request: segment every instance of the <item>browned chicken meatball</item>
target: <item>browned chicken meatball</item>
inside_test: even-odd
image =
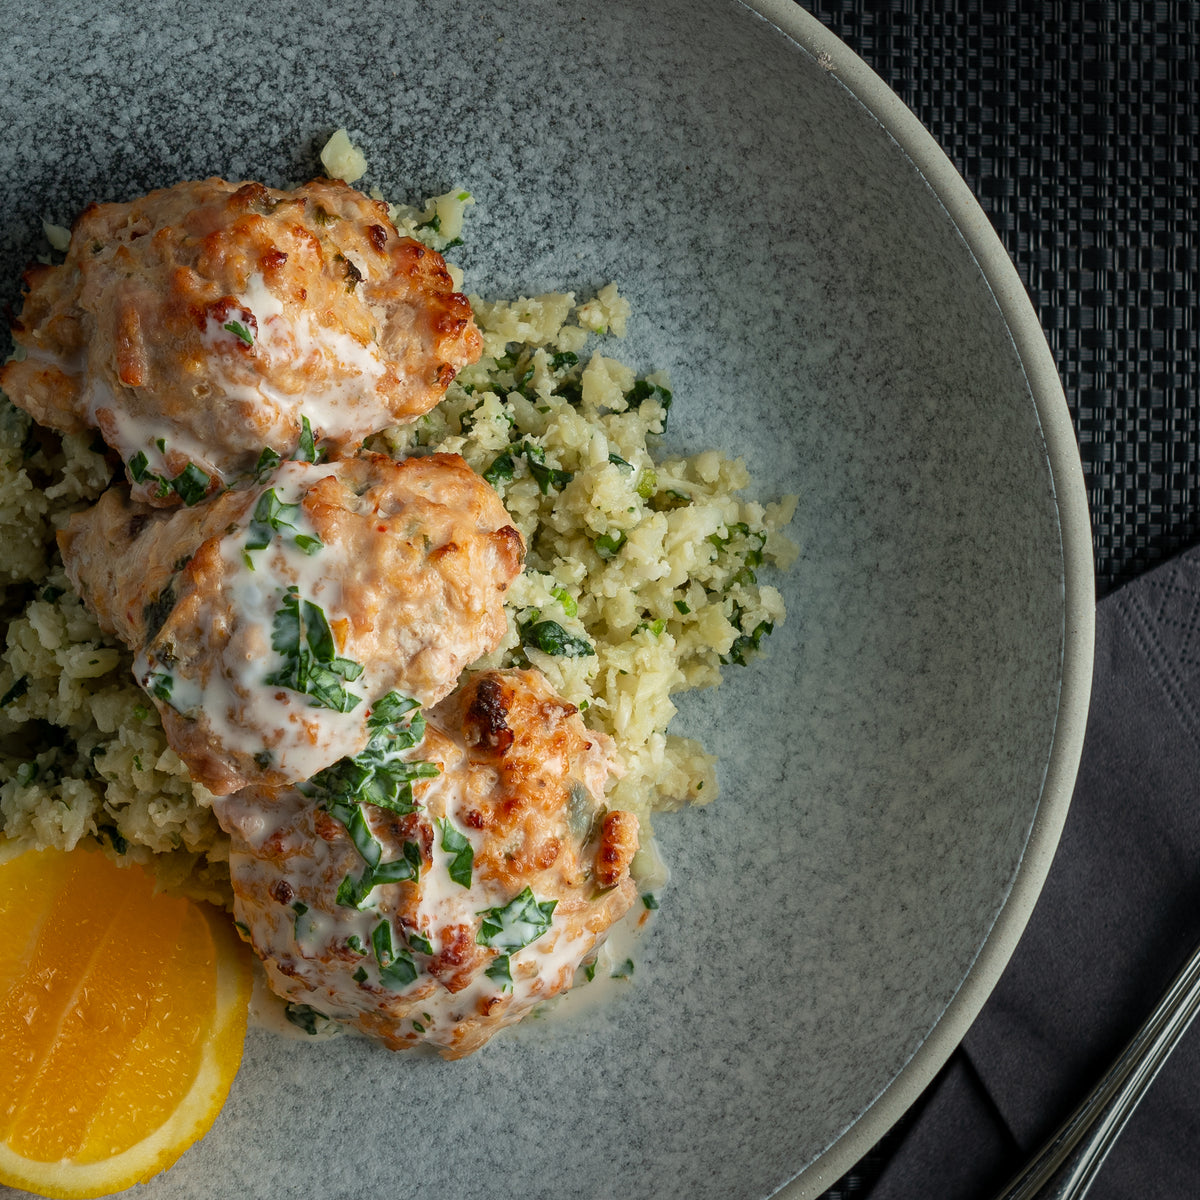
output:
[[[265,448],[289,458],[309,435],[341,454],[382,428],[413,419],[435,406],[459,368],[477,360],[482,344],[466,298],[455,291],[442,256],[394,230],[386,206],[339,182],[319,179],[290,192],[213,178],[163,189],[126,203],[92,205],[77,219],[63,264],[30,268],[22,313],[14,324],[14,338],[24,357],[0,371],[0,387],[39,422],[70,433],[94,426],[125,463],[137,497],[155,505],[193,501],[254,469]]]
[[[402,461],[373,454],[326,464],[284,462],[265,483],[224,493],[193,509],[162,510],[131,501],[122,488],[110,489],[93,508],[75,516],[58,537],[68,575],[101,624],[135,651],[135,677],[157,704],[168,740],[196,779],[219,795],[253,784],[281,785],[305,779],[343,757],[357,755],[367,743],[371,702],[395,689],[428,705],[449,694],[466,665],[497,646],[505,631],[504,594],[521,567],[524,546],[496,493],[456,455],[436,455]]]
[[[637,843],[637,820],[632,814],[604,809],[603,790],[612,765],[610,739],[586,729],[577,712],[535,670],[477,673],[423,720],[396,695],[376,706],[372,743],[358,760],[339,764],[295,791],[251,789],[216,802],[215,813],[232,837],[230,866],[235,896],[235,918],[264,963],[271,986],[280,996],[377,1037],[393,1049],[429,1043],[447,1057],[461,1057],[571,984],[577,969],[630,907],[638,890],[628,871]]]

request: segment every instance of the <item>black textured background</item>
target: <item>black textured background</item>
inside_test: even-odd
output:
[[[980,0],[805,0],[804,6],[879,72],[941,144],[989,215],[1033,299],[1057,364],[1078,434],[1093,521],[1098,591],[1102,594],[1200,537],[1200,423],[1197,289],[1200,164],[1200,2],[1157,0],[989,3]]]
[[[1099,596],[1200,538],[1200,352],[1198,348],[1200,247],[1200,0],[1051,0],[990,3],[974,0],[806,0],[804,6],[862,56],[917,115],[945,150],[989,215],[1033,300],[1059,371],[1078,436],[1092,519]],[[903,1134],[911,1115],[827,1195],[828,1200],[865,1200],[886,1156]]]

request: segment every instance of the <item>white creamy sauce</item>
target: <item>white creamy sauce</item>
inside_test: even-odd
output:
[[[264,434],[265,444],[284,452],[293,444],[301,411],[307,416],[318,440],[358,441],[365,432],[392,425],[395,416],[377,386],[388,368],[377,341],[364,344],[344,329],[323,327],[304,309],[291,314],[257,271],[248,278],[245,288],[224,321],[209,315],[200,337],[206,353],[204,395],[196,394],[197,403],[212,407],[214,394],[253,409],[259,419],[270,418]],[[146,456],[146,473],[170,480],[178,472],[167,466],[168,453],[177,467],[182,456],[210,477],[225,479],[201,437],[171,421],[131,412],[129,397],[121,395],[101,370],[92,370],[86,348],[69,357],[33,347],[26,350],[26,358],[57,368],[81,381],[81,401],[89,423],[100,428],[126,465],[140,452]],[[286,391],[272,380],[273,368],[305,366],[306,378],[301,392]],[[366,279],[367,263],[351,259]],[[239,329],[252,339],[249,347]]]
[[[270,319],[281,316],[284,311],[283,303],[267,286],[261,273],[255,272],[248,278],[246,288],[241,297],[241,302],[253,313],[260,328]]]
[[[515,1002],[522,1005],[570,980],[584,957],[594,944],[593,935],[582,929],[571,935],[552,923],[548,931],[529,945],[511,955],[512,987]],[[521,968],[533,966],[534,970],[527,975]]]
[[[594,968],[589,979],[583,969],[578,970],[570,990],[545,1004],[538,1014],[559,1021],[569,1021],[592,1018],[600,1011],[610,1006],[615,996],[633,984],[641,951],[641,942],[655,919],[655,913],[647,909],[640,895],[625,915],[610,927],[595,956]],[[630,971],[627,964],[632,964],[634,969]]]
[[[244,340],[231,327],[234,322],[247,329],[248,334],[253,335],[253,327],[244,324],[238,317],[244,317],[243,313],[238,312],[228,320],[223,322],[212,316],[208,316],[201,336],[205,344],[212,349],[237,350],[239,344],[245,344]],[[261,341],[261,325],[258,332]]]
[[[328,544],[310,555],[297,542],[297,536],[316,538],[316,533],[299,503],[313,478],[312,468],[302,463],[283,463],[271,480],[279,502],[297,506],[288,524],[274,531],[266,548],[247,549],[251,509],[244,525],[222,539],[220,550],[225,567],[225,598],[231,611],[230,627],[235,633],[215,661],[203,660],[203,674],[189,677],[144,649],[135,661],[135,676],[146,690],[161,697],[164,676],[170,676],[168,703],[183,715],[204,714],[215,740],[232,752],[251,756],[270,750],[272,765],[294,779],[307,779],[344,756],[354,757],[366,743],[366,717],[378,686],[379,668],[367,663],[358,679],[344,682],[345,691],[361,699],[350,712],[316,705],[310,696],[268,679],[284,674],[289,659],[271,646],[276,617],[284,607],[289,587],[297,587],[297,602],[308,601],[319,606],[332,626],[342,615],[342,579],[354,572],[343,547]],[[336,474],[339,464],[330,464],[327,472]]]
[[[354,1032],[350,1027],[333,1020],[318,1022],[314,1033],[309,1033],[288,1018],[286,1008],[288,1002],[273,991],[261,962],[258,958],[253,958],[253,983],[248,1016],[250,1025],[289,1039],[314,1042],[327,1040]]]
[[[342,592],[340,577],[349,569],[342,548],[330,544],[309,555],[296,544],[296,536],[317,536],[301,507],[289,527],[275,532],[267,548],[248,551],[244,531],[224,539],[221,550],[231,584],[229,598],[237,623],[248,631],[238,645],[263,648],[261,656],[250,653],[240,659],[228,652],[221,661],[220,677],[240,700],[231,714],[241,727],[259,730],[277,728],[280,738],[272,743],[273,765],[291,778],[307,779],[343,756],[356,754],[366,742],[365,725],[371,682],[367,669],[357,680],[344,683],[347,691],[361,699],[350,713],[315,705],[310,697],[267,680],[286,669],[286,656],[271,647],[275,619],[284,604],[289,586],[296,586],[299,600],[318,604],[332,624],[341,616]],[[271,481],[275,492],[283,504],[299,504],[304,494],[300,481],[305,469],[297,463],[282,464]]]
[[[375,344],[364,345],[346,331],[317,326],[307,314],[302,314],[299,324],[308,352],[317,351],[343,369],[344,374],[328,376],[304,392],[304,411],[323,436],[342,440],[350,438],[367,426],[372,430],[391,424],[393,419],[384,398],[376,394],[375,386],[384,373],[386,366]]]
[[[81,376],[87,370],[88,354],[86,347],[79,349],[72,356],[49,350],[35,344],[29,346],[19,347],[13,356],[18,360],[28,360],[44,367],[54,367],[71,377]]]
[[[611,1005],[616,997],[634,985],[642,942],[657,915],[647,911],[639,898],[623,919],[612,926],[598,950],[592,980],[587,979],[582,968],[577,969],[572,989],[538,1004],[533,1011],[540,1027],[544,1021],[568,1030],[594,1022]],[[284,1037],[314,1041],[358,1032],[334,1019],[318,1024],[316,1035],[309,1034],[286,1017],[286,1001],[271,989],[260,963],[255,958],[255,983],[250,1012],[251,1024]],[[500,989],[484,975],[473,986],[455,996],[442,988],[420,1002],[422,1024],[429,1030],[452,1029],[457,1017],[474,1013],[480,1000],[500,993]],[[549,955],[541,973],[549,979],[579,950],[575,943],[567,943],[559,953]],[[533,981],[522,982],[518,1003],[527,1002]],[[528,1024],[509,1027],[509,1036],[524,1036],[530,1030]],[[635,974],[627,973],[625,963],[635,963]]]
[[[379,1010],[381,985],[409,1012],[396,1020],[399,1035],[411,1032],[434,1044],[451,1045],[456,1026],[495,1005],[494,1016],[523,1014],[576,979],[575,997],[553,1005],[554,1012],[571,1015],[596,1009],[629,972],[622,969],[650,915],[640,898],[598,952],[590,983],[578,972],[583,960],[595,951],[595,937],[573,919],[552,916],[543,933],[536,914],[505,914],[503,934],[494,941],[500,954],[507,939],[510,980],[491,977],[479,966],[463,989],[454,993],[427,972],[428,954],[439,955],[465,927],[476,931],[486,910],[507,906],[514,898],[474,871],[468,887],[450,877],[456,852],[442,848],[444,820],[480,854],[488,838],[462,821],[460,811],[468,798],[458,749],[446,749],[446,771],[413,784],[414,801],[432,832],[431,865],[421,867],[413,907],[402,918],[416,925],[407,935],[394,906],[397,885],[377,884],[355,906],[335,903],[342,879],[364,880],[368,862],[343,838],[329,844],[317,836],[310,806],[320,802],[293,792],[279,802],[227,799],[221,821],[235,826],[246,847],[231,854],[231,871],[254,901],[238,907],[277,990],[337,1021]],[[347,688],[364,699],[349,715],[310,706],[309,698],[264,681],[284,666],[284,655],[271,648],[273,625],[290,586],[301,600],[320,605],[332,626],[342,614],[341,579],[353,577],[355,567],[335,545],[307,554],[296,536],[316,536],[299,506],[314,478],[341,469],[335,462],[315,473],[309,464],[282,463],[270,481],[279,504],[298,506],[283,515],[266,548],[250,550],[246,527],[225,536],[221,548],[242,659],[227,654],[205,680],[181,682],[173,700],[205,711],[218,737],[243,747],[267,728],[281,731],[272,744],[275,764],[294,778],[309,778],[341,757],[354,757],[367,742],[366,717],[380,690],[370,663]],[[391,988],[385,981],[371,937],[387,921],[394,953],[409,952],[417,978]],[[377,842],[388,844],[382,862],[400,857],[386,830],[392,816],[369,804],[362,811]],[[642,851],[647,874],[664,883],[665,875],[650,845]],[[286,880],[299,901],[290,904],[272,899],[277,882]],[[422,744],[402,753],[410,761],[422,758]],[[360,947],[361,961],[346,955]]]
[[[435,953],[443,948],[442,930],[452,925],[471,924],[477,912],[496,903],[489,893],[484,893],[474,879],[470,888],[465,888],[450,877],[450,868],[454,855],[442,849],[442,831],[433,813],[445,813],[459,833],[467,833],[455,819],[457,790],[449,786],[445,775],[440,775],[414,787],[414,799],[430,817],[433,826],[432,867],[421,872],[418,924],[422,932],[429,936]],[[479,844],[473,843],[473,850],[479,850]]]
[[[657,918],[658,908],[648,908],[644,897],[652,896],[656,904],[669,883],[670,871],[660,854],[653,835],[644,838],[635,863],[639,895],[624,916],[610,927],[596,953],[591,971],[578,970],[570,990],[540,1005],[535,1015],[571,1029],[595,1021],[600,1013],[610,1008],[617,995],[634,985],[641,956],[642,942]],[[520,1037],[523,1031],[519,1027],[514,1032]]]
[[[203,440],[165,419],[152,419],[132,413],[99,372],[88,372],[83,396],[90,423],[101,425],[98,414],[104,412],[103,426],[106,438],[126,465],[140,452],[146,456],[146,473],[169,479],[174,474],[167,465],[166,456],[168,452],[185,457],[210,476],[216,473]]]
[[[341,440],[357,438],[368,426],[371,430],[390,424],[392,417],[386,403],[376,393],[376,385],[387,368],[376,343],[363,344],[345,330],[325,328],[304,310],[288,315],[283,302],[270,291],[259,273],[251,276],[237,304],[254,316],[257,332],[252,331],[254,354],[262,358],[267,370],[257,372],[252,383],[228,368],[239,363],[240,337],[222,322],[209,318],[203,337],[212,352],[207,374],[226,396],[281,414],[294,414],[302,406],[317,436]],[[296,395],[283,391],[270,380],[271,365],[312,363],[303,393]]]
[[[267,840],[291,824],[290,819],[284,819],[288,812],[283,804],[242,804],[239,797],[235,796],[218,798],[215,802],[223,822],[232,819],[240,836],[254,852],[258,853]]]
[[[595,1020],[620,992],[632,986],[635,975],[627,966],[639,962],[641,941],[655,918],[639,898],[623,919],[612,926],[596,953],[592,978],[588,980],[580,963],[590,948],[590,937],[583,932],[570,939],[554,926],[538,940],[510,956],[513,979],[509,1002],[520,1010],[533,1006],[537,1016],[567,1028]],[[505,989],[481,971],[466,988],[455,994],[440,986],[417,1003],[416,1016],[434,1042],[447,1038],[460,1020],[478,1015],[480,1002],[506,994]],[[286,1018],[284,1001],[268,991],[264,985],[252,1012],[256,1024],[287,1036],[310,1037]],[[333,924],[328,916],[322,916],[322,930],[340,941],[356,930],[364,945],[370,947],[370,931],[379,920],[379,913],[346,911],[345,922]],[[309,992],[305,999],[334,1020],[317,1031],[329,1037],[342,1027],[336,1021],[353,1015],[347,1008],[340,1011]],[[544,1001],[539,997],[546,987],[559,984],[564,970],[575,974],[572,989]],[[294,948],[291,937],[279,936],[270,947],[271,954],[290,956]],[[414,983],[397,994],[402,996],[428,985],[428,976],[422,972]],[[521,966],[534,963],[536,972],[523,976]],[[371,1008],[370,998],[364,994],[362,1008]],[[364,964],[374,962],[368,952]],[[419,967],[422,956],[413,955]]]

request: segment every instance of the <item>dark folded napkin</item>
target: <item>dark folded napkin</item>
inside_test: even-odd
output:
[[[1121,1051],[1200,938],[1200,547],[1196,547],[1105,597],[1098,605],[1094,686],[1080,773],[1059,849],[1026,931],[994,992],[951,1060],[920,1102],[913,1124],[870,1195],[870,1200],[987,1200],[1034,1153]],[[1200,1022],[1188,1033],[1133,1116],[1089,1195],[1089,1200],[1176,1200],[1200,1194]]]

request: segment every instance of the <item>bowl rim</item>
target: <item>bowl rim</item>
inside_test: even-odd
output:
[[[1042,430],[1058,514],[1063,560],[1063,617],[1060,697],[1046,772],[1032,827],[1010,890],[982,946],[951,1001],[910,1058],[863,1113],[776,1195],[782,1200],[812,1200],[854,1166],[914,1103],[961,1041],[1002,974],[1026,926],[1050,868],[1068,812],[1081,755],[1091,692],[1095,626],[1095,579],[1090,517],[1078,443],[1062,384],[1041,324],[1014,264],[989,219],[952,162],[916,116],[863,59],[794,0],[736,0],[809,53],[865,107],[914,164],[950,217],[978,264],[1007,325],[1028,383]]]

